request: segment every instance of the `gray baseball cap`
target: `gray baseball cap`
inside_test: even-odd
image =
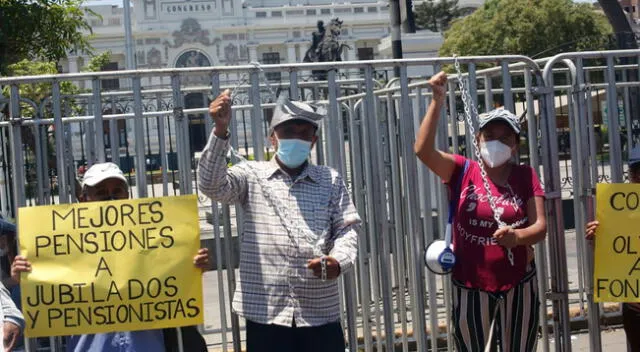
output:
[[[479,115],[479,128],[481,129],[491,122],[496,121],[504,121],[513,129],[516,134],[520,134],[520,125],[519,118],[508,110],[503,107],[491,111]]]
[[[321,119],[325,117],[325,115],[318,112],[317,108],[307,103],[288,100],[290,99],[279,99],[274,111],[274,113],[270,125],[270,133],[272,133],[276,127],[288,121],[299,120],[307,122],[318,128]]]

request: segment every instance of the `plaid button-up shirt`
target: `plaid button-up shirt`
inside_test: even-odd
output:
[[[291,326],[295,318],[296,327],[317,326],[338,321],[340,316],[338,284],[337,280],[321,281],[307,266],[307,260],[314,258],[313,247],[308,238],[293,231],[290,235],[264,194],[256,177],[267,183],[272,198],[290,210],[291,221],[297,225],[307,227],[316,240],[320,236],[326,236],[330,255],[339,262],[342,274],[352,268],[357,256],[357,231],[361,222],[341,176],[334,170],[328,167],[309,164],[297,178],[293,179],[281,169],[275,160],[267,162],[243,162],[228,169],[226,157],[229,150],[229,142],[212,134],[202,154],[199,164],[199,189],[213,200],[225,203],[239,203],[245,211],[240,253],[240,274],[233,301],[233,308],[236,313],[255,323]]]

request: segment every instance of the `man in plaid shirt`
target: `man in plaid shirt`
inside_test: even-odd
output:
[[[294,351],[345,351],[344,335],[340,323],[340,301],[337,278],[354,266],[357,253],[357,231],[361,222],[341,176],[329,167],[313,165],[308,162],[310,151],[317,140],[318,124],[322,117],[309,105],[301,102],[281,101],[276,108],[270,127],[270,138],[276,150],[276,156],[268,162],[243,162],[228,169],[226,156],[230,149],[228,128],[231,118],[230,95],[228,89],[211,103],[209,112],[216,125],[201,156],[199,167],[199,189],[214,201],[240,204],[244,211],[244,219],[240,259],[240,274],[233,302],[233,310],[247,321],[247,352],[275,351],[279,352]]]

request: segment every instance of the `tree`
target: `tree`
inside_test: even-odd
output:
[[[31,84],[20,84],[19,89],[20,98],[33,102],[34,106],[26,101],[21,101],[20,108],[21,116],[27,118],[53,118],[50,101],[46,100],[52,96],[52,83],[35,83]],[[24,60],[7,66],[7,73],[12,76],[28,76],[54,74],[58,73],[56,62],[48,62]],[[62,98],[63,115],[87,113],[74,97],[77,93],[90,92],[90,89],[81,89],[70,81],[60,81],[60,91]],[[27,147],[25,151],[25,162],[26,166],[35,164],[36,146],[36,136],[34,127],[23,127],[21,131],[24,143]],[[56,170],[55,137],[53,131],[46,126],[41,126],[39,131],[47,136],[44,152],[47,157],[47,165],[49,170]],[[107,51],[97,55],[93,56],[82,70],[86,72],[97,72],[110,61],[111,52]],[[36,169],[32,167],[26,167],[26,193],[28,197],[34,196],[36,187],[35,181],[37,177],[35,173]],[[10,90],[8,86],[3,91],[4,96],[10,97]],[[3,112],[7,117],[9,112],[7,104]]]
[[[430,30],[434,32],[443,31],[449,28],[450,23],[455,19],[463,16],[464,12],[458,6],[458,0],[441,0],[437,1],[431,0],[427,0],[416,6],[414,11],[418,28]]]
[[[7,73],[11,76],[30,76],[54,74],[58,73],[56,62],[31,61],[26,59],[19,62],[12,64],[7,67]],[[21,98],[25,98],[33,102],[39,106],[47,98],[52,96],[52,84],[46,83],[21,84],[19,88],[19,93]],[[80,88],[70,81],[60,81],[60,92],[62,96],[68,97],[66,102],[72,111],[80,113],[81,107],[77,105],[71,96],[78,94],[83,92]],[[83,72],[96,72],[101,70],[106,64],[110,62],[111,51],[106,51],[100,54],[92,56],[91,58],[82,69]],[[27,103],[21,103],[21,115],[24,117],[32,117],[36,116],[36,112],[33,106]],[[3,96],[10,97],[10,91],[8,86],[3,89]],[[44,109],[45,118],[50,116],[46,116],[48,112]],[[91,92],[87,88],[84,92]]]
[[[0,5],[0,75],[7,74],[8,66],[24,60],[38,60],[55,62],[66,57],[70,51],[91,53],[92,48],[85,33],[91,33],[91,28],[87,22],[85,14],[98,16],[94,13],[81,7],[82,0],[1,0]]]
[[[81,71],[88,72],[98,72],[102,70],[105,66],[111,62],[111,58],[112,52],[108,50],[104,52],[96,55],[93,55],[87,64]]]
[[[465,18],[454,21],[451,27],[445,34],[445,41],[439,52],[442,56],[459,55],[488,55],[517,54],[535,57],[550,56],[561,52],[605,49],[610,47],[612,30],[604,14],[594,11],[593,5],[582,3],[575,3],[570,0],[488,0],[484,6]]]
[[[7,67],[7,73],[11,76],[25,76],[55,74],[58,73],[56,62],[51,62],[31,61],[26,59]],[[46,82],[44,83],[21,84],[19,87],[19,93],[21,98],[30,100],[39,107],[45,100],[52,95],[52,87],[51,83]],[[80,92],[79,88],[71,82],[67,81],[60,81],[60,93],[63,95],[74,95]],[[21,103],[20,107],[22,116],[31,118],[37,116],[35,107],[27,103]],[[5,87],[3,94],[7,97],[11,97],[9,87]]]

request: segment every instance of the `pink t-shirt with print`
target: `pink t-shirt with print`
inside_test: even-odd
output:
[[[453,270],[453,279],[467,287],[492,292],[506,291],[518,284],[525,275],[528,262],[526,246],[519,246],[512,249],[514,260],[513,267],[509,262],[506,248],[500,246],[492,236],[498,227],[493,215],[482,179],[480,167],[477,162],[469,160],[468,168],[462,179],[460,196],[453,221],[453,244],[457,262]],[[508,224],[513,224],[527,216],[527,201],[536,196],[544,197],[544,191],[534,170],[530,166],[518,165],[513,168],[508,180],[509,187],[496,186],[489,180],[491,190],[502,221]],[[455,168],[448,186],[452,195],[460,179],[460,174],[464,169],[464,164],[467,159],[459,155],[455,155]],[[530,226],[528,221],[519,228]]]

